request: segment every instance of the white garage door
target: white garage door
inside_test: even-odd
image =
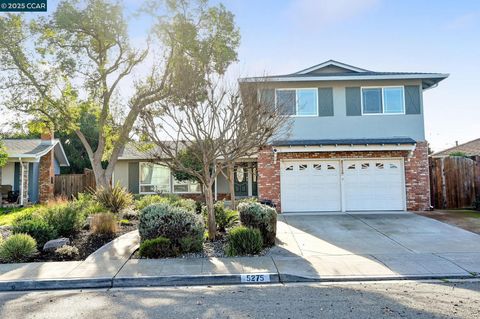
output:
[[[340,161],[314,161],[306,160],[291,162],[287,161],[281,163],[281,200],[283,212],[307,212],[330,211],[341,211],[340,165]]]
[[[384,159],[380,160],[370,159],[362,160],[316,160],[281,161],[281,203],[283,212],[359,211],[378,210],[405,210],[405,194],[403,161],[395,159]],[[343,173],[343,182],[341,178]]]
[[[343,164],[344,182],[345,210],[350,211],[381,210],[404,210],[404,196],[405,190],[403,180],[403,162],[399,160],[345,160]]]

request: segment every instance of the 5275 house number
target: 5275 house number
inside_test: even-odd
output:
[[[241,277],[241,282],[244,283],[265,283],[270,282],[270,275],[268,274],[242,274]]]

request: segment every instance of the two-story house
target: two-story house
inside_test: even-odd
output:
[[[291,117],[291,133],[283,140],[272,141],[270,146],[261,150],[256,158],[251,158],[238,165],[235,172],[235,197],[255,196],[273,201],[281,212],[296,212],[426,210],[430,205],[427,143],[425,139],[422,95],[424,90],[434,87],[449,75],[434,73],[374,72],[331,60],[292,74],[240,79],[240,84],[255,82],[262,87],[261,98],[268,98],[280,107],[285,116]],[[115,169],[114,180],[129,188],[133,193],[146,194],[162,191],[194,197],[200,194],[200,187],[196,183],[175,181],[168,168],[149,162],[149,157],[127,145]],[[229,198],[226,176],[220,174],[215,185],[216,199]]]

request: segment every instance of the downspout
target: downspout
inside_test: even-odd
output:
[[[23,170],[24,170],[22,159],[23,158],[19,157],[20,167],[20,172],[21,176],[20,177],[20,195],[19,193],[20,199],[20,205],[23,206],[24,204],[24,174]]]

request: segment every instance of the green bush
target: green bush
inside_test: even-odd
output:
[[[228,240],[226,250],[226,254],[229,256],[254,255],[259,253],[263,246],[262,234],[261,234],[260,230],[246,227],[240,226],[231,230],[228,235]]]
[[[79,193],[77,199],[70,203],[73,205],[82,213],[84,217],[98,213],[106,212],[107,208],[103,206],[100,202],[95,199],[94,195],[93,195],[89,193]]]
[[[69,203],[53,206],[48,208],[44,215],[45,221],[56,231],[58,236],[71,237],[81,229],[84,219],[82,212],[78,211],[74,203]]]
[[[188,211],[183,208],[175,207],[165,203],[161,203],[148,206],[140,212],[139,221],[139,230],[140,236],[143,241],[160,237],[164,237],[170,239],[173,249],[178,249],[180,253],[184,253],[197,250],[201,247],[203,242],[204,226],[201,217],[192,212]],[[187,240],[184,238],[190,238],[191,243],[189,244],[190,250],[186,248],[187,245],[181,241]]]
[[[158,258],[171,257],[175,256],[175,252],[172,248],[170,239],[163,237],[157,237],[159,238],[144,240],[140,245],[139,252],[140,256],[147,258]]]
[[[79,251],[77,247],[68,245],[65,245],[60,247],[55,250],[55,257],[59,260],[72,260],[79,256]]]
[[[264,244],[267,246],[271,246],[275,244],[276,230],[277,214],[275,209],[269,206],[265,205],[255,202],[243,202],[238,205],[238,209],[240,214],[240,220],[243,225],[248,227],[255,228],[259,229],[262,235]]]
[[[214,205],[215,219],[218,231],[225,232],[227,228],[231,228],[237,223],[239,219],[239,215],[237,211],[226,209],[223,201],[217,201]],[[204,207],[203,211],[205,222],[208,220],[208,213],[206,207]]]
[[[21,262],[28,261],[37,251],[37,244],[34,238],[29,235],[25,234],[14,234],[6,239],[0,246],[0,260],[7,262]]]
[[[133,198],[132,194],[127,191],[124,187],[117,183],[114,187],[110,188],[105,188],[101,187],[97,189],[94,196],[96,200],[100,203],[106,208],[115,213],[117,213],[121,210],[130,206],[133,202]]]
[[[41,217],[37,216],[37,217],[29,219],[23,219],[13,222],[13,234],[27,234],[31,236],[36,240],[38,248],[41,249],[46,242],[52,239],[56,238],[57,234],[54,228],[49,224]]]
[[[177,195],[173,194],[164,194],[162,195],[147,195],[142,197],[134,203],[137,210],[141,210],[149,206],[154,204],[158,204],[162,203],[171,205],[171,206],[184,208],[186,210],[192,212],[196,212],[197,208],[197,205],[195,201],[191,199],[184,199]]]

